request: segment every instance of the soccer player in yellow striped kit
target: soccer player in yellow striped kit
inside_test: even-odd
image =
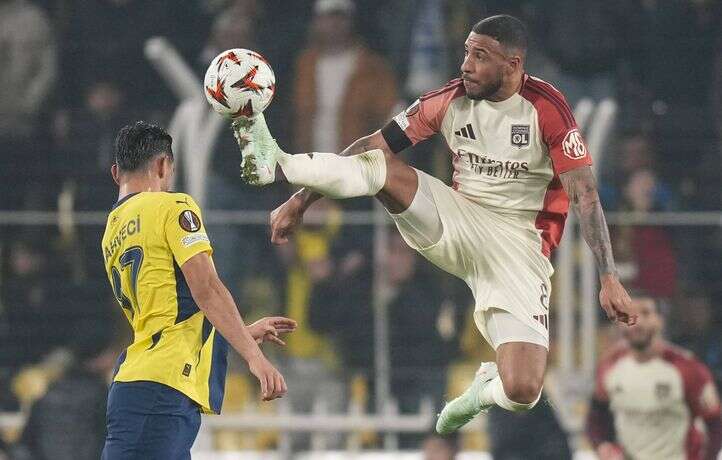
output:
[[[197,205],[188,194],[169,192],[173,174],[172,138],[160,127],[141,121],[121,129],[117,137],[112,175],[119,188],[119,199],[109,214],[102,244],[104,263],[114,294],[134,332],[133,342],[120,356],[109,393],[107,417],[108,431],[102,459],[190,459],[190,449],[199,430],[201,413],[219,413],[223,399],[226,371],[226,354],[229,343],[247,362],[251,373],[259,379],[263,400],[272,400],[286,393],[286,385],[282,376],[264,356],[258,345],[266,339],[283,345],[277,334],[294,331],[294,320],[280,317],[265,318],[249,326],[245,326],[232,297],[217,275],[211,256],[213,251]]]

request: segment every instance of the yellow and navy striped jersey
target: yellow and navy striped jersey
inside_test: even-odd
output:
[[[175,388],[197,402],[205,413],[219,413],[223,399],[226,373],[227,343],[200,311],[194,300],[180,267],[193,256],[203,252],[212,253],[212,248],[201,218],[200,209],[190,196],[182,193],[156,192],[142,192],[125,196],[113,208],[109,215],[102,243],[103,256],[106,270],[114,294],[134,332],[133,343],[120,355],[113,381],[153,381]]]

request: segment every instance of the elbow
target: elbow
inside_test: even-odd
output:
[[[201,311],[206,311],[208,305],[212,304],[212,299],[217,296],[219,290],[218,285],[220,281],[217,276],[210,275],[191,284],[190,287],[191,293],[193,298]]]

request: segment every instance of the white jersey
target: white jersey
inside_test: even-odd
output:
[[[383,129],[382,134],[393,151],[399,151],[439,133],[444,137],[451,151],[454,170],[452,188],[464,196],[494,212],[520,216],[542,234],[542,251],[547,258],[560,241],[568,209],[569,201],[558,177],[560,173],[591,164],[591,159],[569,107],[562,94],[551,85],[526,74],[520,91],[504,101],[471,100],[467,97],[461,79],[453,80],[442,88],[422,96]]]
[[[712,377],[708,369],[688,352],[666,344],[658,356],[643,362],[636,361],[628,346],[621,347],[602,360],[597,371],[594,398],[598,410],[590,414],[587,431],[594,444],[616,439],[628,458],[636,460],[699,460],[704,458],[704,436],[695,425],[695,419],[718,420],[720,416],[720,404]],[[599,410],[600,406],[608,407],[609,412]],[[615,436],[607,432],[612,425]],[[610,413],[614,420],[605,420]]]

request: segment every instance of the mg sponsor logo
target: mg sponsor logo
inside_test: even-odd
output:
[[[568,157],[572,159],[579,159],[585,157],[587,154],[587,149],[580,132],[576,128],[569,131],[566,135],[562,143],[563,152]]]

